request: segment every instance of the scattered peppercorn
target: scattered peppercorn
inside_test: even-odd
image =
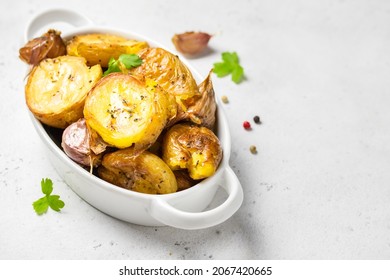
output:
[[[222,102],[226,104],[227,103],[229,102],[228,97],[224,95],[222,96],[221,97]]]
[[[261,124],[260,117],[256,115],[253,119],[256,124]]]
[[[249,129],[251,128],[250,122],[246,121],[243,122],[243,127],[248,130]]]
[[[256,146],[252,145],[251,144],[250,148],[249,148],[251,153],[253,154],[257,154],[257,150]]]

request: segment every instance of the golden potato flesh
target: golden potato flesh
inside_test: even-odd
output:
[[[85,58],[90,66],[98,64],[105,68],[106,68],[111,57],[117,59],[122,54],[134,54],[144,48],[148,47],[148,43],[146,42],[134,40],[130,40],[120,36],[109,34],[98,34],[94,33],[92,34],[79,35],[72,38],[67,44],[67,51],[68,55],[80,56]]]
[[[183,64],[179,57],[161,48],[147,48],[141,50],[138,54],[143,61],[142,65],[139,66],[130,70],[131,73],[136,76],[149,78],[155,81],[167,92],[175,97],[177,103],[182,107],[181,109],[186,110],[186,106],[182,102],[187,99],[200,94],[196,82],[193,77],[192,74],[185,64]]]
[[[118,148],[125,148],[134,145],[136,150],[140,150],[148,148],[153,143],[154,143],[164,128],[170,116],[172,106],[175,106],[170,101],[168,94],[151,81],[143,82],[128,74],[117,73],[113,73],[101,79],[97,84],[90,92],[86,100],[84,108],[84,116],[89,127],[97,132],[102,138],[107,143]]]
[[[25,94],[26,102],[30,110],[39,120],[48,125],[59,128],[64,128],[83,117],[83,110],[85,99],[89,91],[102,76],[102,70],[100,65],[90,67],[86,66],[85,59],[80,57],[66,56],[61,56],[56,58],[43,60],[36,66],[33,69],[29,76],[25,89]]]
[[[147,151],[137,155],[134,152],[132,148],[120,150],[109,154],[106,154],[103,158],[102,164],[98,169],[98,174],[100,178],[111,183],[123,188],[139,192],[150,194],[165,194],[172,193],[177,191],[177,184],[175,176],[171,170],[161,158]]]
[[[190,176],[193,180],[203,179],[213,175],[215,173],[222,158],[222,149],[218,138],[210,129],[189,124],[176,124],[168,130],[164,136],[162,150],[162,158],[172,170],[187,169]]]

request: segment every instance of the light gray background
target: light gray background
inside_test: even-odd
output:
[[[0,34],[2,39],[0,55],[0,118],[1,126],[0,149],[0,259],[390,259],[390,1],[253,1],[217,0],[175,1],[100,1],[52,0],[26,1],[2,1],[0,5]],[[223,51],[237,51],[246,72],[246,80],[237,86],[227,78],[214,80],[217,97],[228,96],[230,103],[224,106],[232,133],[232,149],[231,164],[244,188],[245,198],[241,209],[225,223],[205,230],[187,231],[167,227],[151,228],[129,224],[112,218],[96,210],[73,193],[54,171],[47,159],[41,143],[30,122],[24,99],[25,66],[18,58],[18,49],[23,45],[22,34],[29,19],[36,13],[54,7],[67,7],[83,13],[99,25],[131,30],[154,39],[170,48],[172,34],[198,29],[215,35],[209,45],[214,51],[208,56],[190,61],[204,77]],[[40,217],[35,214],[30,204],[41,196],[39,181],[44,177],[53,178],[55,191],[67,204],[60,214],[51,211]],[[251,120],[254,115],[260,115],[263,125],[253,125],[253,131],[245,131],[242,127],[243,120]],[[257,145],[258,155],[252,155],[248,150],[250,145]],[[216,200],[222,199],[223,194],[219,193]]]

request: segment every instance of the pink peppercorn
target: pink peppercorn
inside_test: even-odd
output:
[[[243,123],[243,127],[248,130],[249,128],[250,130],[251,126],[249,122],[248,121],[244,121]]]

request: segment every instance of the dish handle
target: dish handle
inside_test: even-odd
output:
[[[74,27],[78,27],[89,26],[93,24],[91,20],[85,16],[77,12],[71,10],[63,9],[51,9],[38,14],[30,20],[25,31],[24,38],[26,42],[31,39],[34,38],[41,29],[50,24],[56,23],[63,22],[70,25]]]
[[[243,191],[240,183],[237,177],[231,168],[228,165],[223,174],[225,183],[220,187],[224,188],[228,195],[228,198],[220,205],[213,209],[203,212],[193,213],[180,210],[171,205],[165,200],[158,198],[153,200],[150,207],[150,213],[152,217],[164,224],[170,226],[183,229],[201,229],[217,225],[223,222],[229,218],[238,210],[242,203],[243,199]]]

